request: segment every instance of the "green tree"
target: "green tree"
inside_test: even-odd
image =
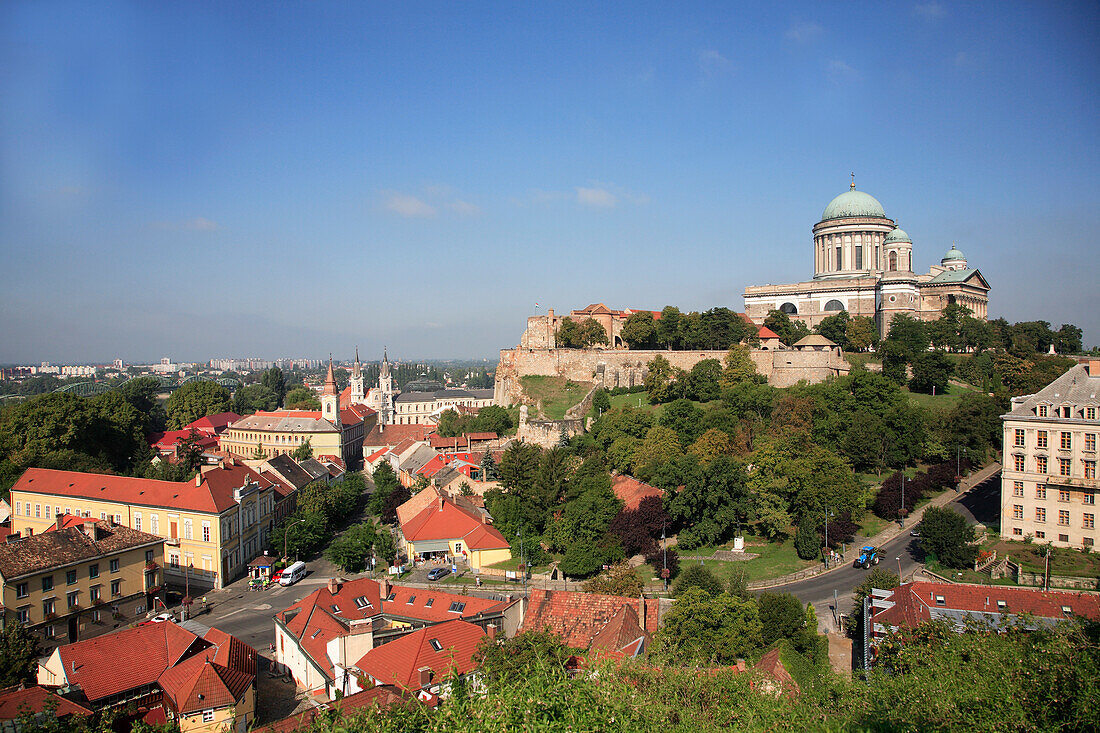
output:
[[[891,319],[886,340],[901,344],[905,349],[910,359],[928,349],[930,342],[929,330],[926,323],[907,314],[902,313],[896,315]]]
[[[801,321],[791,319],[789,315],[780,310],[772,309],[766,316],[763,325],[775,332],[782,342],[787,346],[791,346],[802,338],[810,334],[809,328]]]
[[[757,374],[757,369],[751,355],[751,349],[745,344],[734,344],[729,350],[724,360],[724,368],[719,379],[719,384],[722,389],[729,389],[746,382],[754,381]]]
[[[943,394],[947,393],[948,381],[953,371],[953,365],[944,353],[939,350],[923,352],[914,357],[912,366],[913,376],[909,384],[911,391],[929,394],[934,393]]]
[[[482,480],[487,481],[498,480],[499,475],[496,464],[487,448],[481,460],[480,465],[482,473]]]
[[[351,573],[358,573],[367,568],[368,560],[372,555],[373,549],[377,536],[373,525],[368,523],[359,523],[351,526],[338,538],[331,543],[325,552],[325,557],[346,572]]]
[[[680,310],[674,306],[666,306],[662,311],[660,319],[656,322],[656,339],[668,349],[678,348],[680,340],[679,328],[679,324],[681,316]]]
[[[301,462],[313,458],[313,452],[310,439],[307,439],[304,443],[300,444],[291,454],[291,457],[296,461]]]
[[[637,467],[667,463],[683,452],[683,448],[676,433],[669,428],[659,425],[655,425],[647,432],[646,436],[633,458],[633,465]]]
[[[282,369],[276,366],[264,371],[261,380],[261,384],[269,389],[277,398],[276,406],[283,405],[287,390],[286,379]]]
[[[798,557],[804,560],[816,559],[820,556],[822,545],[822,539],[816,528],[815,524],[812,520],[806,519],[799,523],[795,534],[794,545]]]
[[[724,590],[722,582],[705,566],[701,564],[690,564],[682,570],[673,587],[673,595],[680,598],[691,589],[701,590],[711,597],[720,595]]]
[[[309,388],[304,387],[295,387],[287,392],[284,399],[286,408],[290,410],[321,410],[320,402],[315,392]]]
[[[169,428],[174,430],[179,429],[202,417],[231,411],[231,398],[228,390],[215,382],[203,380],[188,383],[175,390],[167,400],[166,407]]]
[[[375,551],[377,556],[385,560],[388,565],[392,566],[396,560],[398,555],[397,546],[392,533],[389,529],[383,526],[377,533],[375,544]]]
[[[502,486],[509,490],[529,488],[533,483],[537,473],[542,451],[540,447],[534,444],[521,441],[515,441],[506,448],[501,458],[500,464],[497,468]]]
[[[905,384],[907,380],[907,368],[910,357],[910,353],[903,344],[897,341],[886,340],[879,345],[879,352],[882,358],[882,374],[896,384]]]
[[[251,384],[239,388],[234,396],[233,409],[237,414],[246,415],[261,411],[270,411],[276,409],[280,403],[280,398],[272,389],[263,384]]]
[[[647,365],[647,370],[643,382],[652,404],[657,404],[667,401],[670,396],[670,386],[675,375],[672,365],[662,355],[656,355]]]
[[[473,432],[492,432],[503,435],[513,427],[513,422],[506,408],[498,405],[489,405],[481,408],[473,419]]]
[[[563,318],[556,333],[555,342],[558,348],[581,348],[583,345],[583,339],[580,329],[580,325],[568,316]]]
[[[800,600],[790,593],[765,592],[756,597],[762,628],[763,646],[769,646],[780,639],[796,639],[805,627],[807,615]],[[816,635],[816,626],[813,630]]]
[[[848,349],[855,351],[864,351],[878,343],[878,329],[873,318],[866,316],[857,316],[850,319],[845,332]]]
[[[632,349],[642,349],[651,348],[655,345],[657,338],[657,328],[651,311],[639,311],[630,315],[625,322],[621,330],[621,336],[624,342]]]
[[[920,547],[925,554],[934,557],[946,566],[959,569],[971,566],[977,557],[978,549],[973,543],[974,531],[963,515],[946,507],[929,507],[925,512],[918,527]]]
[[[600,389],[597,389],[593,396],[592,408],[596,410],[598,415],[611,409],[611,403],[608,390],[605,387]]]
[[[690,398],[700,402],[707,402],[717,399],[720,395],[719,379],[722,374],[722,367],[717,359],[705,359],[694,364],[686,376],[685,392]]]
[[[609,342],[607,332],[599,322],[591,318],[589,318],[581,322],[579,329],[580,342],[582,347],[587,348],[597,345],[607,345]]]
[[[824,318],[815,329],[817,333],[832,341],[846,351],[849,347],[847,332],[848,328],[851,322],[851,318],[845,309],[835,314]]]
[[[1072,324],[1062,324],[1060,328],[1056,333],[1054,339],[1055,350],[1060,354],[1075,354],[1083,352],[1083,333],[1082,329]]]
[[[596,540],[582,539],[569,544],[559,565],[560,571],[568,577],[577,578],[587,578],[598,572],[609,559],[609,554],[606,547]]]
[[[504,640],[484,638],[474,657],[479,672],[488,682],[491,690],[518,679],[528,678],[533,675],[547,676],[565,683],[567,676],[566,665],[572,656],[572,650],[565,647],[560,638],[549,630],[537,629],[526,629],[512,638]]]
[[[0,687],[8,687],[24,683],[33,684],[36,678],[40,648],[36,637],[11,614],[4,626],[0,639]]]
[[[762,626],[755,601],[737,598],[727,593],[712,596],[700,589],[692,588],[683,593],[665,616],[661,629],[657,633],[658,647],[684,662],[730,664],[740,658],[750,656],[762,647]]]
[[[734,451],[734,443],[728,434],[720,430],[712,428],[703,433],[690,447],[689,451],[697,457],[702,465],[706,466],[721,456],[731,456]]]

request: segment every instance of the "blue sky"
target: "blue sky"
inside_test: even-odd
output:
[[[811,228],[830,199],[847,188],[850,172],[913,237],[915,262],[924,272],[955,242],[992,283],[990,315],[1081,325],[1088,345],[1100,343],[1100,260],[1094,239],[1100,228],[1100,9],[1096,3],[947,3],[902,3],[150,3],[7,2],[0,13],[0,362],[202,359],[225,355],[349,356],[354,348],[408,358],[488,357],[517,342],[535,302],[562,311],[600,301],[612,307],[703,309],[720,305],[742,310],[745,285],[799,281],[812,275]]]

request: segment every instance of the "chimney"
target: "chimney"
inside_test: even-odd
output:
[[[390,591],[390,584],[387,578],[384,577],[379,583],[380,595],[383,600],[389,595]]]
[[[200,471],[196,474],[195,479],[195,485],[196,487],[200,487],[202,483],[202,472]]]
[[[64,514],[57,514],[55,521],[55,530],[61,530],[64,522]]]
[[[646,631],[646,599],[644,595],[641,595],[639,601],[639,621],[642,632]]]
[[[1086,369],[1089,376],[1092,377],[1100,377],[1100,360],[1094,359],[1090,359],[1087,363]]]
[[[339,578],[333,577],[328,580],[327,588],[330,593],[334,595],[338,593],[341,587],[341,583]]]
[[[94,541],[96,538],[96,520],[92,519],[87,519],[81,524],[81,529],[84,534]]]
[[[444,505],[445,501],[444,497],[442,493],[440,493],[439,500],[439,510],[441,513],[444,509]]]
[[[431,684],[433,673],[430,667],[424,667],[418,668],[419,678],[419,687],[423,689],[427,687]]]
[[[486,629],[487,635],[490,640],[495,640],[496,635],[497,631],[497,626],[494,624],[489,624]]]

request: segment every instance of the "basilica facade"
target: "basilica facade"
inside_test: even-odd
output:
[[[953,246],[927,273],[917,274],[913,267],[913,241],[885,212],[879,201],[869,194],[856,190],[854,180],[849,189],[832,200],[812,230],[814,275],[812,280],[792,284],[752,286],[746,288],[743,295],[746,313],[755,323],[762,324],[770,310],[780,310],[814,328],[826,317],[845,311],[850,315],[874,317],[882,337],[888,332],[893,318],[900,312],[925,321],[936,320],[947,305],[957,303],[969,309],[975,318],[986,319],[989,285],[978,270],[970,267],[963,253]]]

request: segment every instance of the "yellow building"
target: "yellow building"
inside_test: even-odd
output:
[[[510,545],[501,533],[491,525],[489,515],[475,507],[460,496],[452,497],[435,487],[428,487],[397,508],[400,533],[400,547],[410,558],[418,555],[425,558],[446,556],[463,561],[476,571],[485,566],[511,559]]]
[[[108,520],[167,539],[163,555],[164,581],[176,587],[189,589],[220,588],[246,572],[248,563],[268,545],[275,502],[274,480],[260,475],[237,460],[228,460],[217,466],[207,467],[189,483],[32,468],[24,472],[11,491],[13,529],[25,535],[40,534],[53,524],[58,513]]]
[[[143,617],[153,600],[160,576],[156,561],[161,558],[164,539],[107,521],[90,519],[71,522],[72,517],[58,517],[56,525],[48,531],[33,536],[10,539],[0,546],[0,595],[4,622],[14,618],[29,627],[46,648],[98,635]]]

